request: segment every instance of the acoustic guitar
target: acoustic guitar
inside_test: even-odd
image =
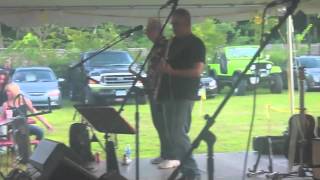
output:
[[[289,169],[291,170],[294,165],[306,165],[310,167],[312,164],[312,140],[315,136],[314,137],[315,120],[313,116],[306,114],[306,110],[304,102],[304,88],[305,78],[304,67],[299,67],[299,80],[300,84],[299,85],[300,89],[299,98],[299,114],[296,114],[290,117],[289,122],[288,137],[286,143],[285,155],[288,159],[289,163]]]

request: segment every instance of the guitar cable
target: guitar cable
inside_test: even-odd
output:
[[[251,117],[248,135],[245,154],[243,165],[242,180],[245,180],[246,178],[246,174],[248,166],[249,151],[251,144],[252,135],[254,124],[255,119],[256,115],[257,99],[257,88],[258,78],[256,78],[255,81],[253,88],[253,100]],[[261,28],[260,45],[263,43],[265,35],[265,23],[266,15],[268,8],[268,6],[266,6],[263,11],[262,18]],[[255,75],[258,77],[259,74],[258,69],[256,66],[255,71]],[[261,60],[259,59],[256,61],[258,62]]]
[[[253,100],[252,111],[249,130],[247,141],[245,155],[243,167],[242,180],[245,180],[246,178],[246,174],[248,163],[249,151],[251,143],[253,127],[254,127],[254,123],[256,115],[256,111],[257,95],[257,83],[258,79],[254,80],[256,81],[253,88]]]

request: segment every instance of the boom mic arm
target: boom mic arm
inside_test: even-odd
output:
[[[160,11],[161,10],[167,7],[171,4],[177,4],[178,0],[168,0],[165,4],[160,7]]]
[[[139,25],[126,31],[121,33],[120,34],[121,37],[130,35],[132,33],[136,31],[139,31],[143,29],[143,26],[141,25]]]

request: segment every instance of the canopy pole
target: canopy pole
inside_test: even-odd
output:
[[[294,113],[295,106],[294,95],[294,74],[293,67],[294,63],[293,60],[294,56],[293,39],[293,35],[294,31],[293,22],[292,16],[290,15],[287,20],[287,40],[289,51],[289,55],[287,71],[288,83],[288,90],[290,109],[291,115],[295,114]]]

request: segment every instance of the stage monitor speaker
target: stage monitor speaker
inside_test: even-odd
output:
[[[316,138],[312,139],[312,165],[314,166],[318,166],[314,168],[312,168],[313,174],[314,179],[320,179],[320,153],[319,155],[320,149],[320,138]]]
[[[101,176],[98,180],[127,180],[127,179],[119,174],[119,172],[113,171],[115,172],[110,172],[105,174]]]
[[[30,158],[29,163],[38,170],[41,174],[39,180],[71,180],[75,179],[84,180],[94,180],[98,179],[80,165],[83,164],[78,156],[69,148],[62,143],[46,139],[41,141]]]
[[[91,174],[85,169],[80,166],[69,159],[68,158],[64,158],[55,169],[49,177],[47,176],[41,176],[43,180],[97,180],[98,178]]]

